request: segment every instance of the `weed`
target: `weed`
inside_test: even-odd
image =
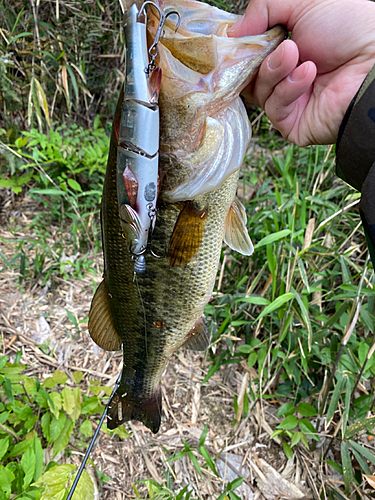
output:
[[[90,391],[93,395],[85,395],[78,386],[83,374],[76,370],[70,378],[64,373],[58,370],[41,382],[24,374],[25,366],[19,363],[19,354],[14,363],[9,363],[6,355],[0,358],[0,500],[7,500],[17,494],[17,498],[25,500],[32,499],[45,500],[55,498],[63,498],[67,488],[73,481],[77,466],[70,464],[57,464],[54,460],[58,455],[69,456],[69,446],[85,448],[87,439],[92,436],[92,426],[90,417],[100,416],[104,409],[98,394],[104,392],[108,396],[112,389],[100,385],[97,381],[91,381]],[[85,471],[74,497],[80,499],[94,497],[94,487],[89,475]],[[121,429],[120,434],[124,439],[130,435]],[[52,460],[45,462],[45,458],[50,455]],[[46,455],[43,450],[49,450]]]
[[[373,385],[374,309],[373,270],[368,258],[362,257],[366,251],[365,241],[360,229],[360,218],[355,210],[359,196],[345,184],[331,178],[334,159],[330,151],[322,147],[299,149],[290,145],[277,153],[255,152],[250,167],[245,168],[241,181],[246,193],[246,184],[256,181],[257,197],[245,203],[251,235],[255,244],[255,254],[249,259],[239,259],[238,255],[223,254],[224,279],[218,297],[206,307],[206,313],[218,328],[213,337],[215,344],[220,337],[225,339],[226,347],[212,356],[212,365],[206,377],[205,382],[224,364],[238,363],[246,359],[249,371],[255,369],[258,376],[247,389],[243,405],[243,417],[259,399],[278,399],[281,405],[277,415],[283,418],[270,437],[282,439],[285,454],[289,459],[300,445],[308,449],[330,432],[334,432],[335,438],[325,443],[321,457],[324,462],[330,447],[340,448],[341,464],[328,462],[344,475],[345,494],[349,495],[352,484],[360,484],[374,462],[375,455],[363,445],[351,440],[353,432],[371,430],[375,420],[372,416],[373,398],[358,394],[358,384]],[[355,458],[360,465],[360,471],[352,472],[352,463]],[[268,165],[268,173],[264,172],[264,164]],[[238,409],[235,397],[235,414]]]

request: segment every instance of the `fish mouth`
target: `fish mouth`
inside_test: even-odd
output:
[[[213,71],[219,66],[233,64],[232,57],[250,59],[253,65],[259,67],[263,59],[279,45],[285,38],[287,32],[284,26],[278,25],[272,28],[263,34],[238,38],[228,37],[227,32],[240,17],[200,2],[188,0],[175,0],[170,3],[161,1],[165,10],[172,10],[179,15],[181,21],[177,31],[175,30],[177,16],[170,16],[165,23],[163,36],[159,42],[170,51],[171,55],[186,67],[202,75],[206,75]],[[151,38],[155,36],[159,21],[156,9],[151,7],[148,27]]]

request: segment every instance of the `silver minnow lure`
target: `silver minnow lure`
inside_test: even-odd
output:
[[[139,10],[134,3],[125,13],[124,24],[126,51],[126,62],[124,98],[120,120],[115,128],[118,142],[117,153],[117,192],[119,211],[124,236],[129,243],[129,248],[135,259],[134,271],[138,273],[145,271],[146,265],[145,253],[155,224],[158,188],[159,146],[159,113],[158,100],[161,81],[161,69],[155,66],[155,59],[158,53],[157,46],[166,18],[174,14],[178,16],[177,29],[180,23],[180,15],[173,10],[163,14],[160,8],[152,2],[146,1]],[[159,11],[160,21],[153,44],[148,51],[146,26],[147,24],[146,5],[152,5]]]

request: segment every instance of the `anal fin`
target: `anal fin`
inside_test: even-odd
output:
[[[228,213],[225,224],[224,242],[232,249],[244,255],[252,255],[254,250],[246,225],[247,220],[245,208],[237,197],[233,201]]]
[[[103,280],[97,289],[91,304],[89,315],[89,320],[88,325],[89,333],[93,341],[100,347],[106,350],[111,351],[121,350],[122,345],[122,340],[117,332],[114,324],[109,302],[109,297],[104,280]]]
[[[130,392],[125,392],[120,386],[114,395],[108,410],[107,421],[108,428],[112,430],[129,420],[139,420],[155,434],[158,432],[161,422],[162,400],[161,389],[159,388],[156,393],[150,397],[142,399],[140,396],[137,397]]]
[[[206,322],[205,316],[198,319],[192,329],[188,334],[187,339],[183,345],[187,349],[199,351],[205,351],[210,344],[210,338],[207,327]]]

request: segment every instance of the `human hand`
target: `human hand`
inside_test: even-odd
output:
[[[263,108],[273,124],[286,139],[300,146],[312,144],[328,144],[336,142],[339,126],[352,99],[375,62],[375,3],[367,0],[251,0],[244,16],[228,32],[228,36],[238,37],[259,34],[277,24],[284,24],[292,34],[292,40],[285,40],[262,64],[257,77],[246,90],[245,97]]]

